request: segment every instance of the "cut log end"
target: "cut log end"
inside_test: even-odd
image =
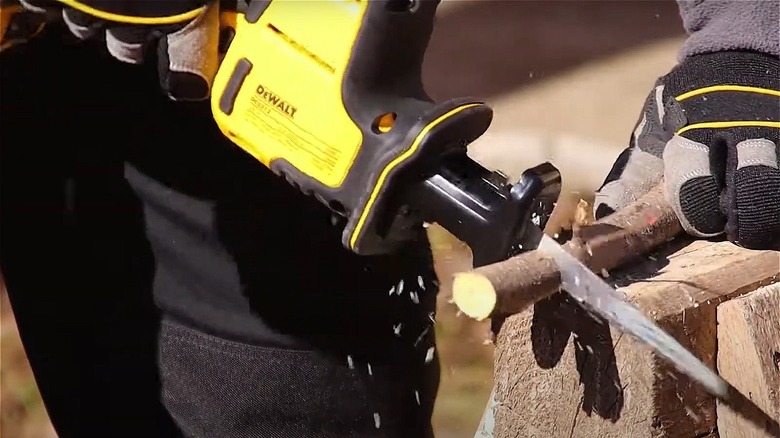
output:
[[[477,320],[483,320],[487,318],[492,314],[497,302],[497,295],[494,287],[490,280],[481,274],[474,272],[463,272],[455,275],[453,282],[453,301],[464,314]]]

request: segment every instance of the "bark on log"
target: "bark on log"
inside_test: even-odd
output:
[[[494,380],[498,406],[495,412],[495,437],[567,436],[572,437],[696,437],[711,433],[716,427],[715,400],[697,385],[643,345],[596,320],[565,294],[559,293],[537,303],[533,308],[507,318],[497,336]],[[780,254],[776,251],[750,251],[726,242],[715,243],[680,239],[652,259],[631,266],[622,273],[615,272],[609,280],[658,324],[708,365],[715,369],[717,335],[716,308],[718,303],[751,291],[780,279]]]

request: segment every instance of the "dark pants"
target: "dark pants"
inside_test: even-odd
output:
[[[154,60],[147,66],[126,66],[100,53],[99,47],[61,43],[61,35],[51,30],[29,46],[0,55],[0,264],[24,345],[51,418],[60,438],[94,436],[107,437],[432,437],[430,418],[439,377],[438,362],[425,360],[434,344],[433,316],[436,290],[430,255],[423,239],[393,257],[359,257],[341,248],[340,231],[323,205],[298,193],[220,135],[211,118],[208,104],[171,103],[158,91]],[[387,293],[403,279],[405,286],[401,294]]]

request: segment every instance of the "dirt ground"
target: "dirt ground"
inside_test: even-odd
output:
[[[610,166],[629,134],[652,80],[671,66],[683,32],[674,0],[638,1],[549,1],[444,0],[425,63],[424,80],[431,96],[438,99],[470,95],[487,99],[497,111],[494,126],[474,148],[474,156],[490,167],[502,167],[512,174],[545,158],[561,166],[566,184],[565,199],[571,202],[588,195]],[[492,384],[492,347],[483,343],[486,327],[458,314],[442,295],[437,326],[442,364],[442,384],[434,420],[440,438],[472,437]],[[0,415],[0,435],[9,438],[49,438],[53,436],[19,342],[14,321],[3,290],[1,306]],[[592,166],[582,164],[585,157],[595,162]]]

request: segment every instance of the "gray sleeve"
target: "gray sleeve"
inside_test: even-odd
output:
[[[677,0],[681,17],[688,36],[679,54],[679,62],[689,56],[705,52],[738,49],[753,50],[780,56],[780,0]]]

